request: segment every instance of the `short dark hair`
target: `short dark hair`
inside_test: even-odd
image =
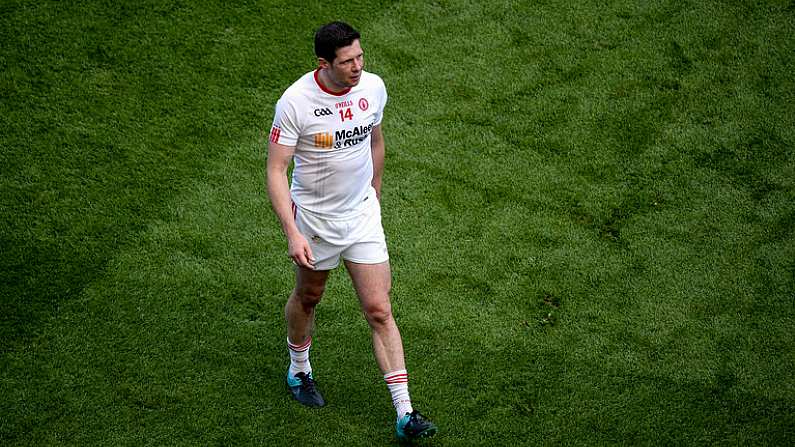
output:
[[[322,26],[315,33],[314,47],[316,56],[324,59],[331,64],[335,58],[337,49],[351,45],[355,40],[360,39],[360,34],[353,27],[343,22],[335,21]]]

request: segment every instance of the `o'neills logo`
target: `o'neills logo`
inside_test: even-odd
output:
[[[334,136],[329,133],[318,133],[314,135],[314,146],[319,148],[330,149],[333,147],[333,142]]]

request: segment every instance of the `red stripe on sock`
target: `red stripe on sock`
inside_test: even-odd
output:
[[[407,383],[408,381],[408,375],[407,373],[403,373],[401,374],[396,374],[391,376],[385,377],[385,380],[387,384],[403,383]]]
[[[306,342],[301,345],[295,345],[293,344],[288,340],[287,344],[289,349],[294,351],[297,352],[302,352],[307,350],[310,348],[312,339],[310,336],[306,341]]]

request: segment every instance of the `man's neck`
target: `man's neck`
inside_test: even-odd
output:
[[[327,69],[321,68],[319,71],[319,79],[323,85],[326,89],[335,93],[339,93],[348,89],[348,87],[339,85],[332,81],[331,77],[327,74]]]

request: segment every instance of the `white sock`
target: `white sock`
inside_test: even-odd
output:
[[[312,369],[309,359],[309,348],[310,350],[312,340],[310,335],[302,345],[293,345],[288,338],[287,343],[291,362],[288,373],[291,377],[300,372],[307,374],[311,373]]]
[[[384,375],[384,379],[392,396],[392,400],[396,410],[398,420],[407,413],[412,413],[413,410],[408,389],[408,375],[405,369],[390,372]]]

